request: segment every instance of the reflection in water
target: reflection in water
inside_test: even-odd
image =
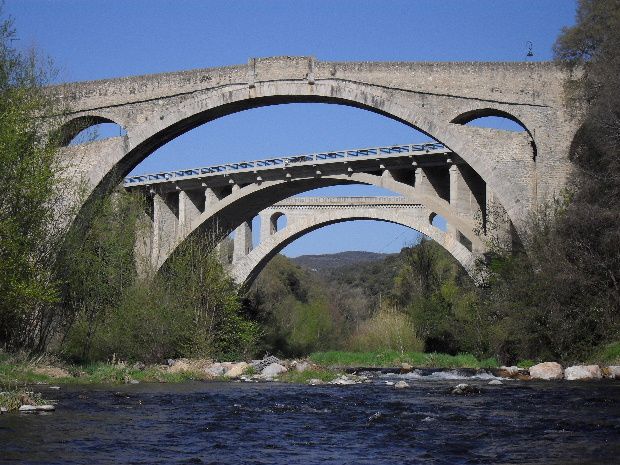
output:
[[[43,389],[44,397],[59,399],[57,412],[47,415],[3,415],[0,419],[0,463],[41,464],[186,464],[245,463],[268,464],[388,464],[405,463],[444,464],[616,464],[620,451],[620,384],[609,381],[587,383],[506,381],[503,386],[488,386],[483,378],[467,381],[483,388],[482,395],[454,396],[447,393],[456,381],[443,379],[407,379],[412,388],[397,390],[385,384],[385,375],[370,384],[347,386],[301,386],[277,384],[189,383],[174,385],[140,385],[111,388],[69,386],[57,391]]]

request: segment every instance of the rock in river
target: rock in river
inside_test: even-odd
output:
[[[555,380],[562,379],[563,375],[562,367],[559,363],[553,362],[544,362],[533,366],[528,370],[532,379]]]
[[[481,393],[481,391],[478,387],[463,383],[456,385],[451,391],[451,394],[458,395],[464,395],[477,394]]]
[[[410,387],[408,383],[404,381],[400,380],[402,381],[398,381],[394,386],[394,388],[399,389],[407,388]]]
[[[565,373],[565,378],[568,380],[584,380],[599,379],[603,376],[600,367],[597,365],[578,365],[566,368]]]

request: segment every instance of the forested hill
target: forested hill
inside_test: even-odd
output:
[[[358,264],[383,260],[389,256],[394,254],[389,254],[361,251],[347,251],[333,254],[309,255],[304,255],[289,259],[294,263],[300,266],[308,269],[312,271],[326,271]]]

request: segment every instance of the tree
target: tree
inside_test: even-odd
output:
[[[54,107],[44,94],[43,87],[50,79],[49,66],[43,66],[34,52],[22,54],[10,46],[16,34],[11,19],[5,19],[0,25],[0,184],[4,187],[0,199],[0,345],[7,349],[25,348],[30,350],[43,348],[57,319],[58,292],[53,273],[55,256],[63,231],[58,231],[55,213],[60,201],[62,177],[54,141],[47,139],[42,128],[44,117],[53,114]]]

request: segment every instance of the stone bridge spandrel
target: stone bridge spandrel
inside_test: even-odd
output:
[[[260,213],[261,228],[260,243],[253,249],[243,248],[242,252],[233,254],[231,273],[236,282],[246,287],[250,285],[270,260],[285,247],[297,239],[317,229],[337,223],[360,220],[371,220],[388,222],[405,226],[417,231],[432,239],[447,250],[463,267],[473,279],[477,282],[476,259],[478,255],[469,250],[452,235],[431,224],[433,212],[424,206],[402,197],[295,197],[280,202]],[[282,215],[286,216],[286,226],[277,231],[277,219]],[[237,230],[237,234],[243,234],[246,230]],[[244,238],[251,240],[251,233]]]
[[[239,111],[268,105],[305,102],[341,104],[365,109],[402,122],[425,133],[443,144],[479,175],[502,206],[518,232],[529,211],[540,202],[548,200],[562,188],[569,168],[568,157],[570,143],[580,122],[566,113],[563,103],[563,82],[566,72],[551,63],[375,63],[322,62],[308,57],[274,57],[251,60],[244,65],[68,84],[49,88],[49,92],[60,99],[70,109],[59,128],[67,141],[81,129],[103,121],[116,122],[127,131],[117,143],[104,146],[94,144],[68,148],[64,156],[74,168],[76,175],[86,178],[90,187],[87,203],[98,196],[109,194],[137,164],[160,146],[197,126]],[[528,130],[522,134],[462,125],[477,116],[504,115],[522,124]]]

